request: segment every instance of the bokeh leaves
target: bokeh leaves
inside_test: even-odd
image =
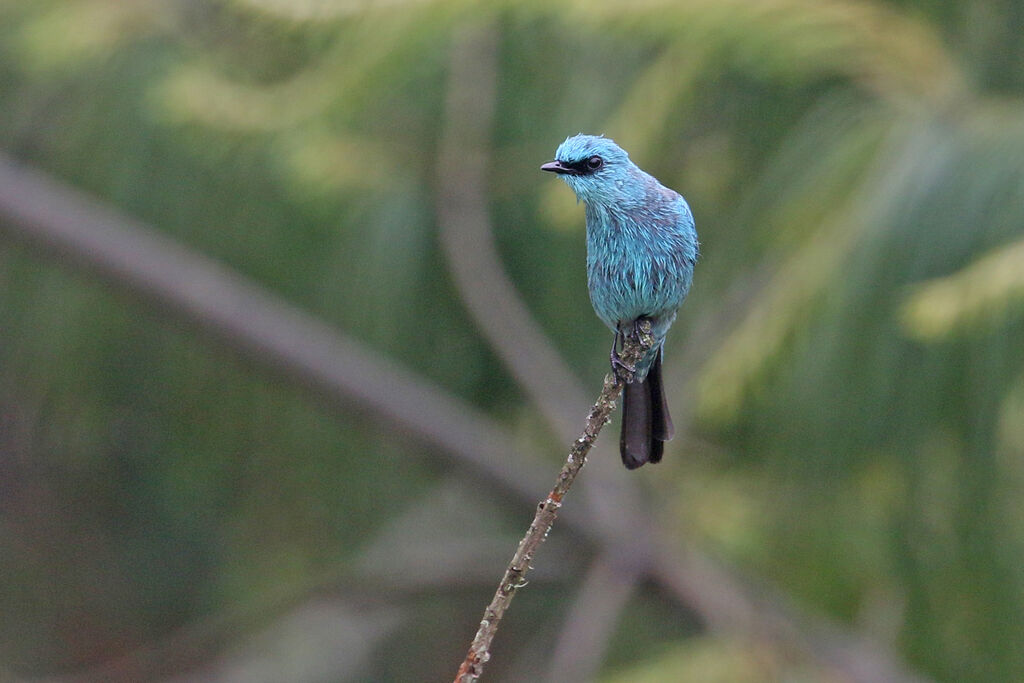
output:
[[[665,182],[683,191],[695,209],[704,250],[694,290],[668,343],[673,405],[693,406],[688,432],[715,446],[703,452],[678,439],[659,474],[657,503],[685,532],[750,571],[768,576],[791,593],[900,646],[922,670],[944,680],[1014,680],[1024,674],[1013,644],[1019,642],[1024,539],[1014,494],[1020,474],[1022,232],[1024,228],[1024,92],[988,93],[975,65],[1013,64],[973,34],[972,55],[961,54],[959,18],[928,3],[828,0],[471,3],[455,1],[247,0],[163,3],[86,1],[1,4],[0,140],[25,159],[62,174],[257,278],[501,416],[538,443],[543,431],[458,304],[435,246],[435,172],[450,36],[463,23],[491,19],[502,33],[500,99],[488,186],[498,245],[525,298],[574,368],[589,377],[604,371],[606,339],[588,312],[581,265],[581,212],[566,189],[535,171],[567,133],[608,133]],[[96,477],[119,474],[104,458],[120,444],[147,441],[154,456],[128,463],[159,504],[141,508],[188,537],[197,552],[184,558],[213,577],[199,598],[177,584],[168,588],[208,609],[253,588],[300,579],[332,557],[347,558],[374,524],[352,517],[373,501],[374,457],[394,476],[404,448],[363,425],[336,425],[301,398],[220,362],[161,321],[135,320],[105,298],[17,253],[7,256],[4,402],[38,408],[19,449],[61,442]],[[746,645],[711,639],[679,644],[654,663],[612,662],[627,678],[706,670],[739,680],[752,670]],[[411,498],[431,487],[430,473],[415,471],[400,481]],[[135,489],[127,477],[98,496],[109,502]],[[436,361],[453,347],[464,362],[457,368]],[[320,542],[332,528],[346,529],[336,546]],[[184,502],[209,499],[193,519]],[[801,670],[765,654],[777,671]],[[721,330],[695,350],[702,329]]]

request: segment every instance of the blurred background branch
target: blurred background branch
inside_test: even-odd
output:
[[[302,312],[217,263],[185,249],[144,225],[123,217],[84,196],[6,158],[0,157],[0,207],[6,219],[3,226],[8,234],[46,250],[64,262],[83,267],[134,296],[140,296],[177,315],[235,349],[348,410],[368,411],[389,424],[456,456],[476,474],[527,496],[537,490],[514,461],[520,457],[509,440],[494,439],[502,430],[497,424],[315,319]]]
[[[461,297],[483,335],[543,417],[551,422],[557,437],[568,440],[578,431],[580,417],[587,409],[588,401],[578,381],[566,366],[516,292],[517,288],[506,272],[493,236],[487,201],[493,158],[491,150],[498,82],[497,29],[493,24],[460,28],[453,37],[445,114],[445,134],[441,141],[437,166],[439,236],[447,263]]]

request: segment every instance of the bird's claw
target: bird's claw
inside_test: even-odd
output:
[[[613,347],[610,354],[610,362],[613,375],[617,378],[627,383],[631,383],[635,372],[635,366],[627,363],[622,359],[618,351],[619,342],[624,338],[621,332],[616,332],[615,338],[613,342]]]
[[[610,362],[612,371],[615,376],[627,383],[632,383],[636,367],[624,361],[619,354],[619,349],[625,342],[627,336],[631,339],[639,341],[642,335],[649,331],[649,319],[642,316],[635,319],[631,325],[631,330],[628,334],[620,329],[616,331],[613,341],[613,345],[610,355]],[[648,324],[647,330],[644,329],[644,323]]]
[[[617,351],[613,351],[610,358],[612,373],[617,377],[630,384],[635,371],[635,366],[629,364],[622,360]]]

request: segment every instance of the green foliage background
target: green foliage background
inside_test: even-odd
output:
[[[443,132],[452,38],[463,26],[487,24],[499,35],[496,117],[486,184],[494,234],[519,293],[583,385],[596,388],[607,363],[608,334],[592,314],[585,289],[582,214],[565,187],[536,170],[568,133],[600,131],[619,141],[642,166],[685,194],[696,214],[703,252],[693,291],[668,342],[667,367],[681,430],[661,465],[635,474],[664,525],[745,574],[773,583],[801,606],[893,646],[917,672],[941,682],[1024,680],[1024,51],[1024,2],[828,0],[505,3],[240,0],[0,0],[0,150],[73,184],[240,272],[500,420],[557,468],[563,452],[462,306],[436,239],[436,157]],[[522,506],[500,499],[387,427],[331,408],[136,299],[5,238],[0,246],[0,678],[32,679],[84,671],[185,630],[205,645],[183,664],[142,669],[152,679],[248,659],[253,636],[268,644],[248,680],[432,680],[450,678],[526,518]],[[601,680],[837,680],[777,646],[708,633],[652,589],[641,588],[620,616]],[[555,534],[536,563],[550,572],[519,597],[499,638],[494,680],[530,680],[546,657],[590,552],[581,540]],[[273,631],[282,613],[275,595],[320,596],[327,576],[334,613],[326,627]],[[444,578],[428,590],[357,589],[368,573],[436,571]],[[487,541],[458,558],[417,555],[416,540],[456,532]],[[487,566],[466,580],[464,561]]]

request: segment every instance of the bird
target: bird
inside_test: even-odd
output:
[[[662,460],[665,442],[674,437],[674,428],[666,401],[662,373],[663,346],[667,334],[691,288],[699,247],[693,215],[685,199],[631,162],[628,153],[608,137],[580,134],[568,137],[556,150],[555,159],[540,166],[541,170],[554,173],[567,183],[585,207],[588,289],[595,314],[614,332],[611,360],[613,373],[628,370],[618,356],[619,343],[629,334],[636,334],[638,323],[649,320],[654,343],[633,369],[633,381],[623,386],[620,456],[629,471]]]

